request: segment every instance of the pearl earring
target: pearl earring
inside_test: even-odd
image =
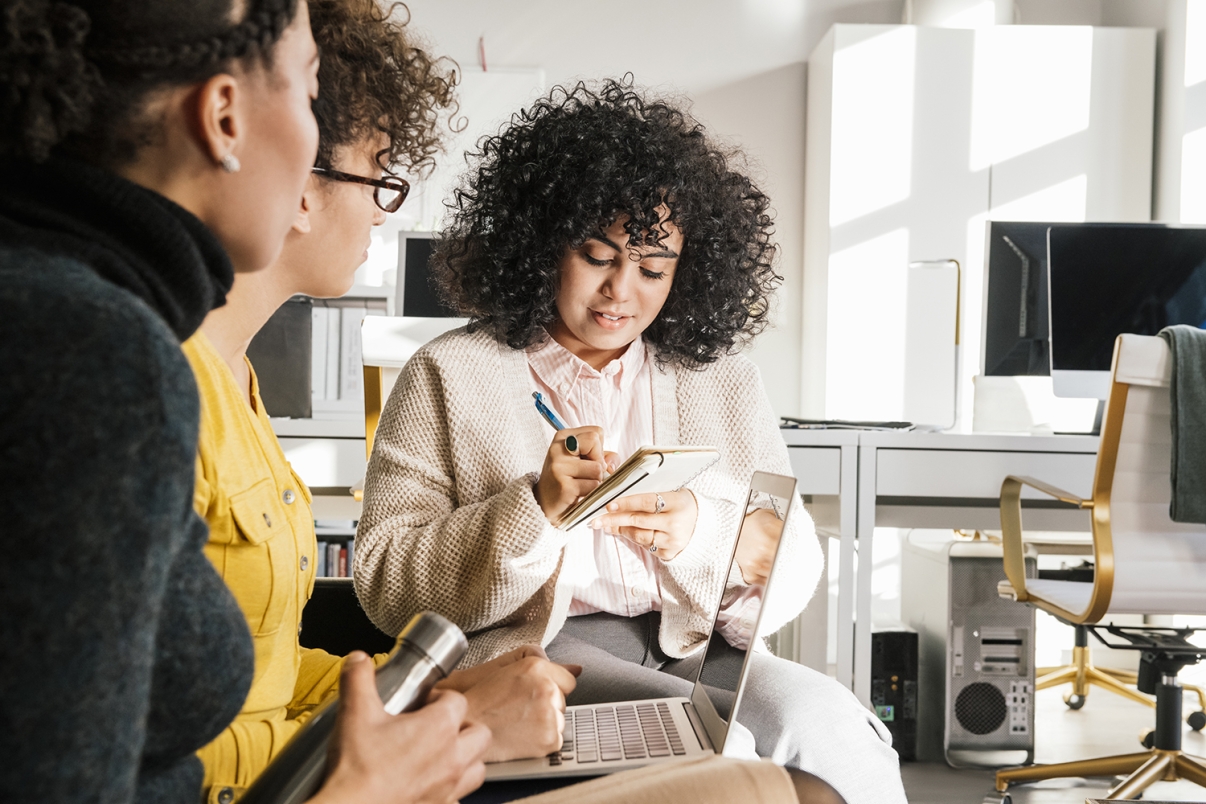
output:
[[[228,173],[237,173],[241,168],[241,164],[237,157],[231,153],[227,153],[220,160],[221,167]]]

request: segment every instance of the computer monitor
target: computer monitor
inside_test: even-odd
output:
[[[430,261],[434,244],[432,232],[399,232],[399,254],[396,286],[395,311],[397,315],[412,318],[455,318],[458,314],[441,300],[432,280]]]
[[[1185,324],[1206,328],[1206,227],[1156,224],[1052,224],[1048,234],[1048,256],[1051,360],[1054,389],[1057,396],[1105,399],[1108,395],[1115,338],[1122,333],[1153,335],[1168,325]]]
[[[1046,376],[1050,374],[1049,334],[1047,290],[1047,231],[1052,224],[1040,222],[1003,222],[989,221],[987,227],[981,374],[989,376]]]

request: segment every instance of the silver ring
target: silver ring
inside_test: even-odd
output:
[[[663,511],[666,505],[665,501],[661,494],[657,493],[656,495],[655,512],[659,514]],[[656,552],[656,548],[652,548],[652,551]]]
[[[659,550],[655,542],[656,541],[652,541],[648,547],[648,552],[655,553]]]

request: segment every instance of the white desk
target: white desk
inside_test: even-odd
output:
[[[857,530],[858,447],[860,432],[847,430],[782,430],[796,479],[798,493],[811,497],[810,510],[820,535],[839,539],[839,565],[842,578],[849,578],[851,582],[839,583],[837,607],[837,623],[852,623],[855,609],[855,562]],[[815,600],[825,600],[825,606],[809,605],[799,624],[795,647],[797,660],[824,673],[827,664],[825,639],[818,642],[814,636],[827,630],[827,584],[823,575]],[[853,685],[854,633],[852,628],[839,628],[837,636],[837,679],[848,688]],[[812,639],[803,638],[806,632]]]
[[[910,433],[906,432],[782,430],[803,495],[813,494],[812,511],[820,532],[840,538],[838,604],[837,679],[851,688],[865,705],[870,705],[871,583],[873,562],[862,560],[855,571],[855,553],[860,549],[869,560],[876,527],[999,529],[999,496],[1002,480],[1009,474],[1034,476],[1080,495],[1089,497],[1098,441],[1097,437]],[[1026,527],[1046,531],[1089,531],[1088,513],[1028,491],[1023,493]]]

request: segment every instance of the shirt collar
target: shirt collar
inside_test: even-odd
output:
[[[563,395],[570,393],[581,377],[601,377],[610,379],[618,375],[620,391],[628,391],[646,362],[646,348],[639,335],[623,354],[603,367],[602,371],[598,371],[557,342],[550,336],[540,345],[528,351],[528,362],[532,369],[545,385]]]

